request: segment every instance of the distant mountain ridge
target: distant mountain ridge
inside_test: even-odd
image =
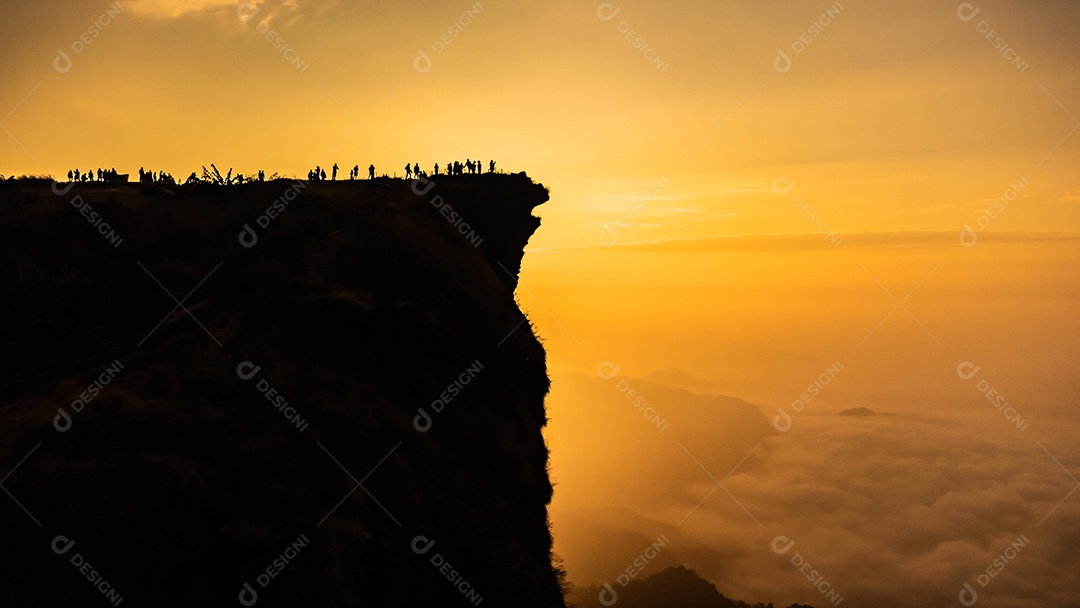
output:
[[[665,608],[675,606],[682,608],[774,608],[772,603],[765,604],[761,603],[751,604],[728,598],[719,592],[713,584],[697,575],[694,571],[682,566],[668,568],[651,576],[631,581],[626,585],[590,586],[572,590],[569,597],[571,607],[576,608],[609,608],[616,605],[622,608]],[[787,608],[814,608],[808,605],[793,604]]]

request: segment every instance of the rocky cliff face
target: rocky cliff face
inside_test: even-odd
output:
[[[548,384],[543,350],[513,298],[523,247],[540,222],[530,211],[548,198],[546,189],[522,175],[471,176],[424,181],[288,182],[169,190],[147,185],[0,182],[0,404],[0,476],[1,605],[296,606],[563,606],[559,578],[551,563],[546,507],[552,494],[542,433]]]

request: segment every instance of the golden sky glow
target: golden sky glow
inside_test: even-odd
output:
[[[1080,474],[1076,419],[1080,217],[1080,4],[1074,1],[1016,2],[590,2],[262,0],[42,0],[0,4],[0,173],[65,175],[68,169],[107,167],[134,174],[140,166],[184,176],[205,166],[301,176],[313,165],[376,166],[381,174],[478,157],[506,171],[523,171],[551,188],[551,202],[538,209],[544,223],[529,244],[517,297],[545,340],[556,382],[550,403],[555,539],[577,584],[601,584],[662,530],[676,540],[669,561],[690,564],[740,599],[825,604],[807,580],[767,549],[774,534],[796,535],[853,605],[903,605],[895,595],[920,590],[912,604],[945,605],[1020,532],[1038,541],[982,606],[1071,603],[1080,597],[1074,578],[1080,521],[1075,494],[1035,527]],[[655,381],[744,398],[769,422],[834,360],[846,369],[789,436],[726,427],[714,435],[713,465],[733,467],[744,442],[762,442],[731,486],[761,527],[718,491],[684,527],[674,525],[712,486],[673,439],[696,451],[710,444],[677,394],[651,388],[653,406],[672,421],[671,432],[612,434],[603,459],[592,453],[584,391],[612,397],[583,379],[608,361],[649,394],[649,373],[678,370]],[[955,369],[963,361],[977,361],[1032,425],[1018,436]],[[676,471],[685,491],[657,497],[648,471]],[[826,417],[848,407],[867,407],[896,416],[840,423]],[[919,479],[901,487],[905,462]],[[626,550],[603,554],[595,538]],[[627,410],[626,428],[641,422],[638,412]]]
[[[1077,230],[1077,121],[1080,86],[1074,64],[1079,44],[1063,24],[1076,22],[1076,4],[1063,2],[1036,10],[1004,4],[986,4],[967,22],[958,7],[923,1],[899,7],[790,3],[780,5],[685,3],[674,6],[639,3],[483,3],[178,0],[135,0],[93,3],[50,0],[5,5],[2,30],[4,128],[0,172],[65,174],[68,168],[110,165],[132,173],[141,165],[185,175],[205,164],[301,175],[313,164],[374,165],[390,173],[408,161],[428,166],[456,158],[494,158],[506,170],[524,170],[554,187],[559,204],[544,210],[560,227],[540,232],[533,246],[589,243],[605,222],[615,221],[659,179],[668,184],[619,237],[629,240],[724,234],[799,232],[816,229],[789,201],[798,194],[835,230],[957,230],[1022,177],[1030,183],[991,230]],[[796,184],[790,196],[773,195],[770,184],[779,177]],[[1008,56],[981,32],[983,22],[1003,39]],[[72,59],[66,73],[53,68],[59,50]]]

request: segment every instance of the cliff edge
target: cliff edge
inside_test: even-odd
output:
[[[170,189],[148,184],[65,184],[28,180],[0,182],[0,418],[4,436],[0,449],[1,605],[292,606],[564,606],[558,571],[553,568],[546,507],[552,495],[544,440],[545,354],[513,296],[525,244],[540,222],[530,211],[549,199],[547,190],[523,174],[337,182],[278,181],[227,187],[200,185]]]

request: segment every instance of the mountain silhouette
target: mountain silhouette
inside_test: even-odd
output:
[[[643,380],[678,388],[701,394],[717,394],[717,388],[715,384],[709,381],[689,374],[679,369],[671,368],[648,373],[641,377]]]
[[[540,222],[530,211],[549,199],[547,190],[523,174],[459,179],[308,182],[282,180],[236,186],[90,183],[68,187],[36,179],[0,183],[0,375],[0,481],[1,606],[141,605],[146,606],[563,606],[560,573],[553,567],[546,507],[552,496],[542,431],[548,386],[543,349],[513,297],[525,244]]]
[[[668,568],[651,576],[638,580],[631,580],[624,587],[617,584],[608,584],[618,597],[612,598],[611,590],[606,590],[601,586],[593,586],[574,589],[570,594],[570,603],[575,608],[604,608],[614,605],[624,608],[663,608],[673,606],[684,608],[772,608],[774,604],[751,604],[727,598],[717,590],[713,584],[702,578],[694,571],[682,566]],[[787,608],[814,608],[808,605],[793,604]]]
[[[556,551],[565,561],[572,583],[593,584],[610,579],[640,555],[642,549],[664,534],[672,543],[649,564],[644,574],[651,574],[665,567],[688,563],[690,551],[717,561],[725,559],[695,535],[689,535],[670,518],[671,511],[689,512],[708,490],[695,489],[703,480],[752,470],[756,459],[752,453],[763,439],[777,433],[760,408],[735,397],[701,394],[629,376],[615,375],[605,379],[578,373],[554,373],[547,403],[550,421],[546,429],[552,449],[551,474],[557,490],[551,509],[556,521]]]

